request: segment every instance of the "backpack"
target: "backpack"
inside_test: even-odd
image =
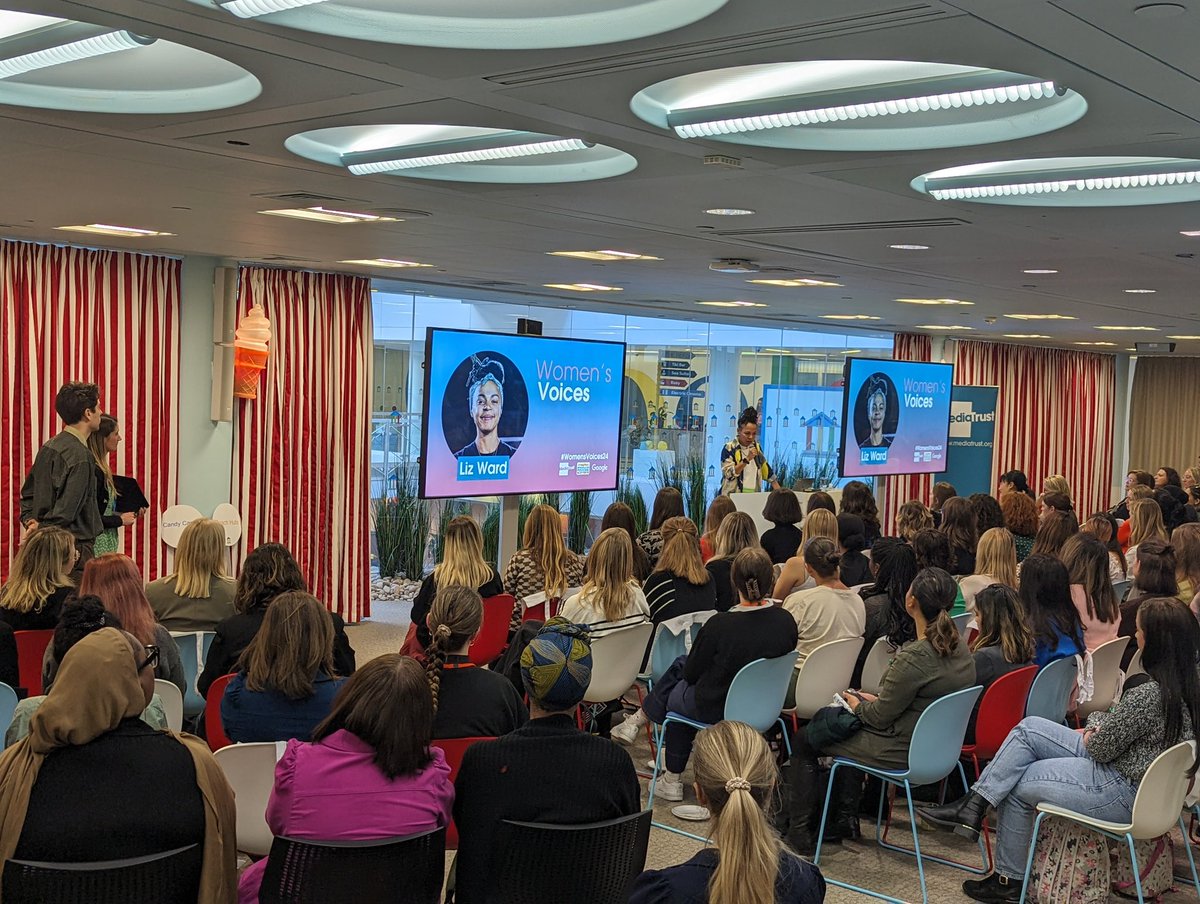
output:
[[[1143,896],[1147,900],[1157,900],[1174,886],[1173,865],[1173,843],[1169,834],[1152,839],[1135,840],[1134,845],[1139,863],[1139,875]],[[1123,897],[1136,898],[1137,894],[1127,843],[1110,841],[1112,860],[1112,890]]]
[[[1047,816],[1043,821],[1035,851],[1029,890],[1030,900],[1042,904],[1105,904],[1109,901],[1111,862],[1105,838],[1096,832],[1069,821]]]

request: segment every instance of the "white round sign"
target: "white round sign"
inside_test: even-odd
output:
[[[165,544],[173,549],[177,547],[182,533],[188,524],[203,517],[202,513],[194,507],[189,505],[174,505],[160,514],[160,537]]]
[[[243,528],[240,513],[231,503],[222,503],[215,508],[212,518],[224,527],[226,547],[231,547],[237,544],[241,537]]]

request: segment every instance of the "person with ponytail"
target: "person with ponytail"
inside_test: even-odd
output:
[[[1132,587],[1127,597],[1120,605],[1121,615],[1118,636],[1135,637],[1137,613],[1142,604],[1154,598],[1176,598],[1178,594],[1176,548],[1162,539],[1151,538],[1138,545],[1131,569]],[[1130,643],[1122,659],[1122,669],[1126,669],[1131,661],[1134,653],[1134,644]]]
[[[693,766],[697,799],[713,813],[714,821],[709,845],[680,866],[643,872],[635,881],[629,897],[630,904],[674,904],[678,902],[703,902],[707,904],[819,904],[824,901],[826,884],[818,868],[786,849],[764,813],[773,798],[778,774],[773,755],[763,737],[743,722],[722,721],[698,733],[694,748]]]
[[[461,586],[449,586],[438,591],[426,620],[431,639],[425,651],[425,668],[434,710],[433,738],[498,737],[509,733],[527,722],[528,712],[519,694],[511,682],[498,672],[477,668],[468,657],[468,648],[481,628],[483,616],[482,600],[477,591]]]
[[[736,438],[725,445],[721,453],[722,486],[720,491],[722,495],[745,492],[762,492],[764,482],[769,482],[773,490],[781,488],[758,442],[759,414],[755,407],[747,407],[738,419]]]
[[[792,739],[793,756],[790,762],[790,806],[787,837],[794,850],[805,856],[814,852],[823,799],[818,779],[819,757],[840,756],[879,768],[902,769],[908,766],[909,749],[916,723],[927,707],[939,698],[975,685],[975,663],[949,614],[956,597],[956,584],[948,572],[940,568],[926,568],[915,575],[906,598],[906,610],[915,625],[917,640],[899,650],[885,674],[879,695],[849,689],[841,694],[859,719],[862,727],[843,741],[813,745],[805,726]],[[849,769],[837,771],[824,838],[826,843],[838,843],[857,834],[857,817],[862,789],[861,774]]]
[[[1001,475],[998,488],[998,497],[1002,503],[1004,497],[1013,491],[1027,496],[1032,502],[1037,498],[1029,486],[1025,473],[1019,470],[1011,470]]]

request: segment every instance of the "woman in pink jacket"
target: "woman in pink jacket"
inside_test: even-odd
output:
[[[291,739],[276,767],[275,782],[267,807],[266,821],[273,833],[299,839],[354,841],[413,835],[448,825],[454,798],[454,787],[441,749],[430,747],[433,717],[432,700],[424,669],[413,659],[390,653],[370,661],[347,680],[335,699],[331,715],[316,727],[312,743]],[[245,869],[239,881],[239,904],[256,903],[266,862],[265,858]]]

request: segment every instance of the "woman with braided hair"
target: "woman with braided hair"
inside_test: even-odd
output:
[[[473,442],[455,453],[456,458],[467,457],[492,456],[512,457],[517,448],[501,439],[499,431],[503,412],[505,369],[502,363],[489,357],[480,358],[472,355],[472,365],[467,378],[468,400],[468,410],[476,429],[476,435]]]
[[[434,713],[433,734],[434,738],[496,737],[504,735],[524,725],[528,719],[528,712],[513,684],[497,672],[479,669],[468,658],[468,648],[481,627],[483,615],[481,597],[474,589],[460,586],[447,586],[437,592],[427,618],[431,640],[426,649],[425,669],[431,693]]]

